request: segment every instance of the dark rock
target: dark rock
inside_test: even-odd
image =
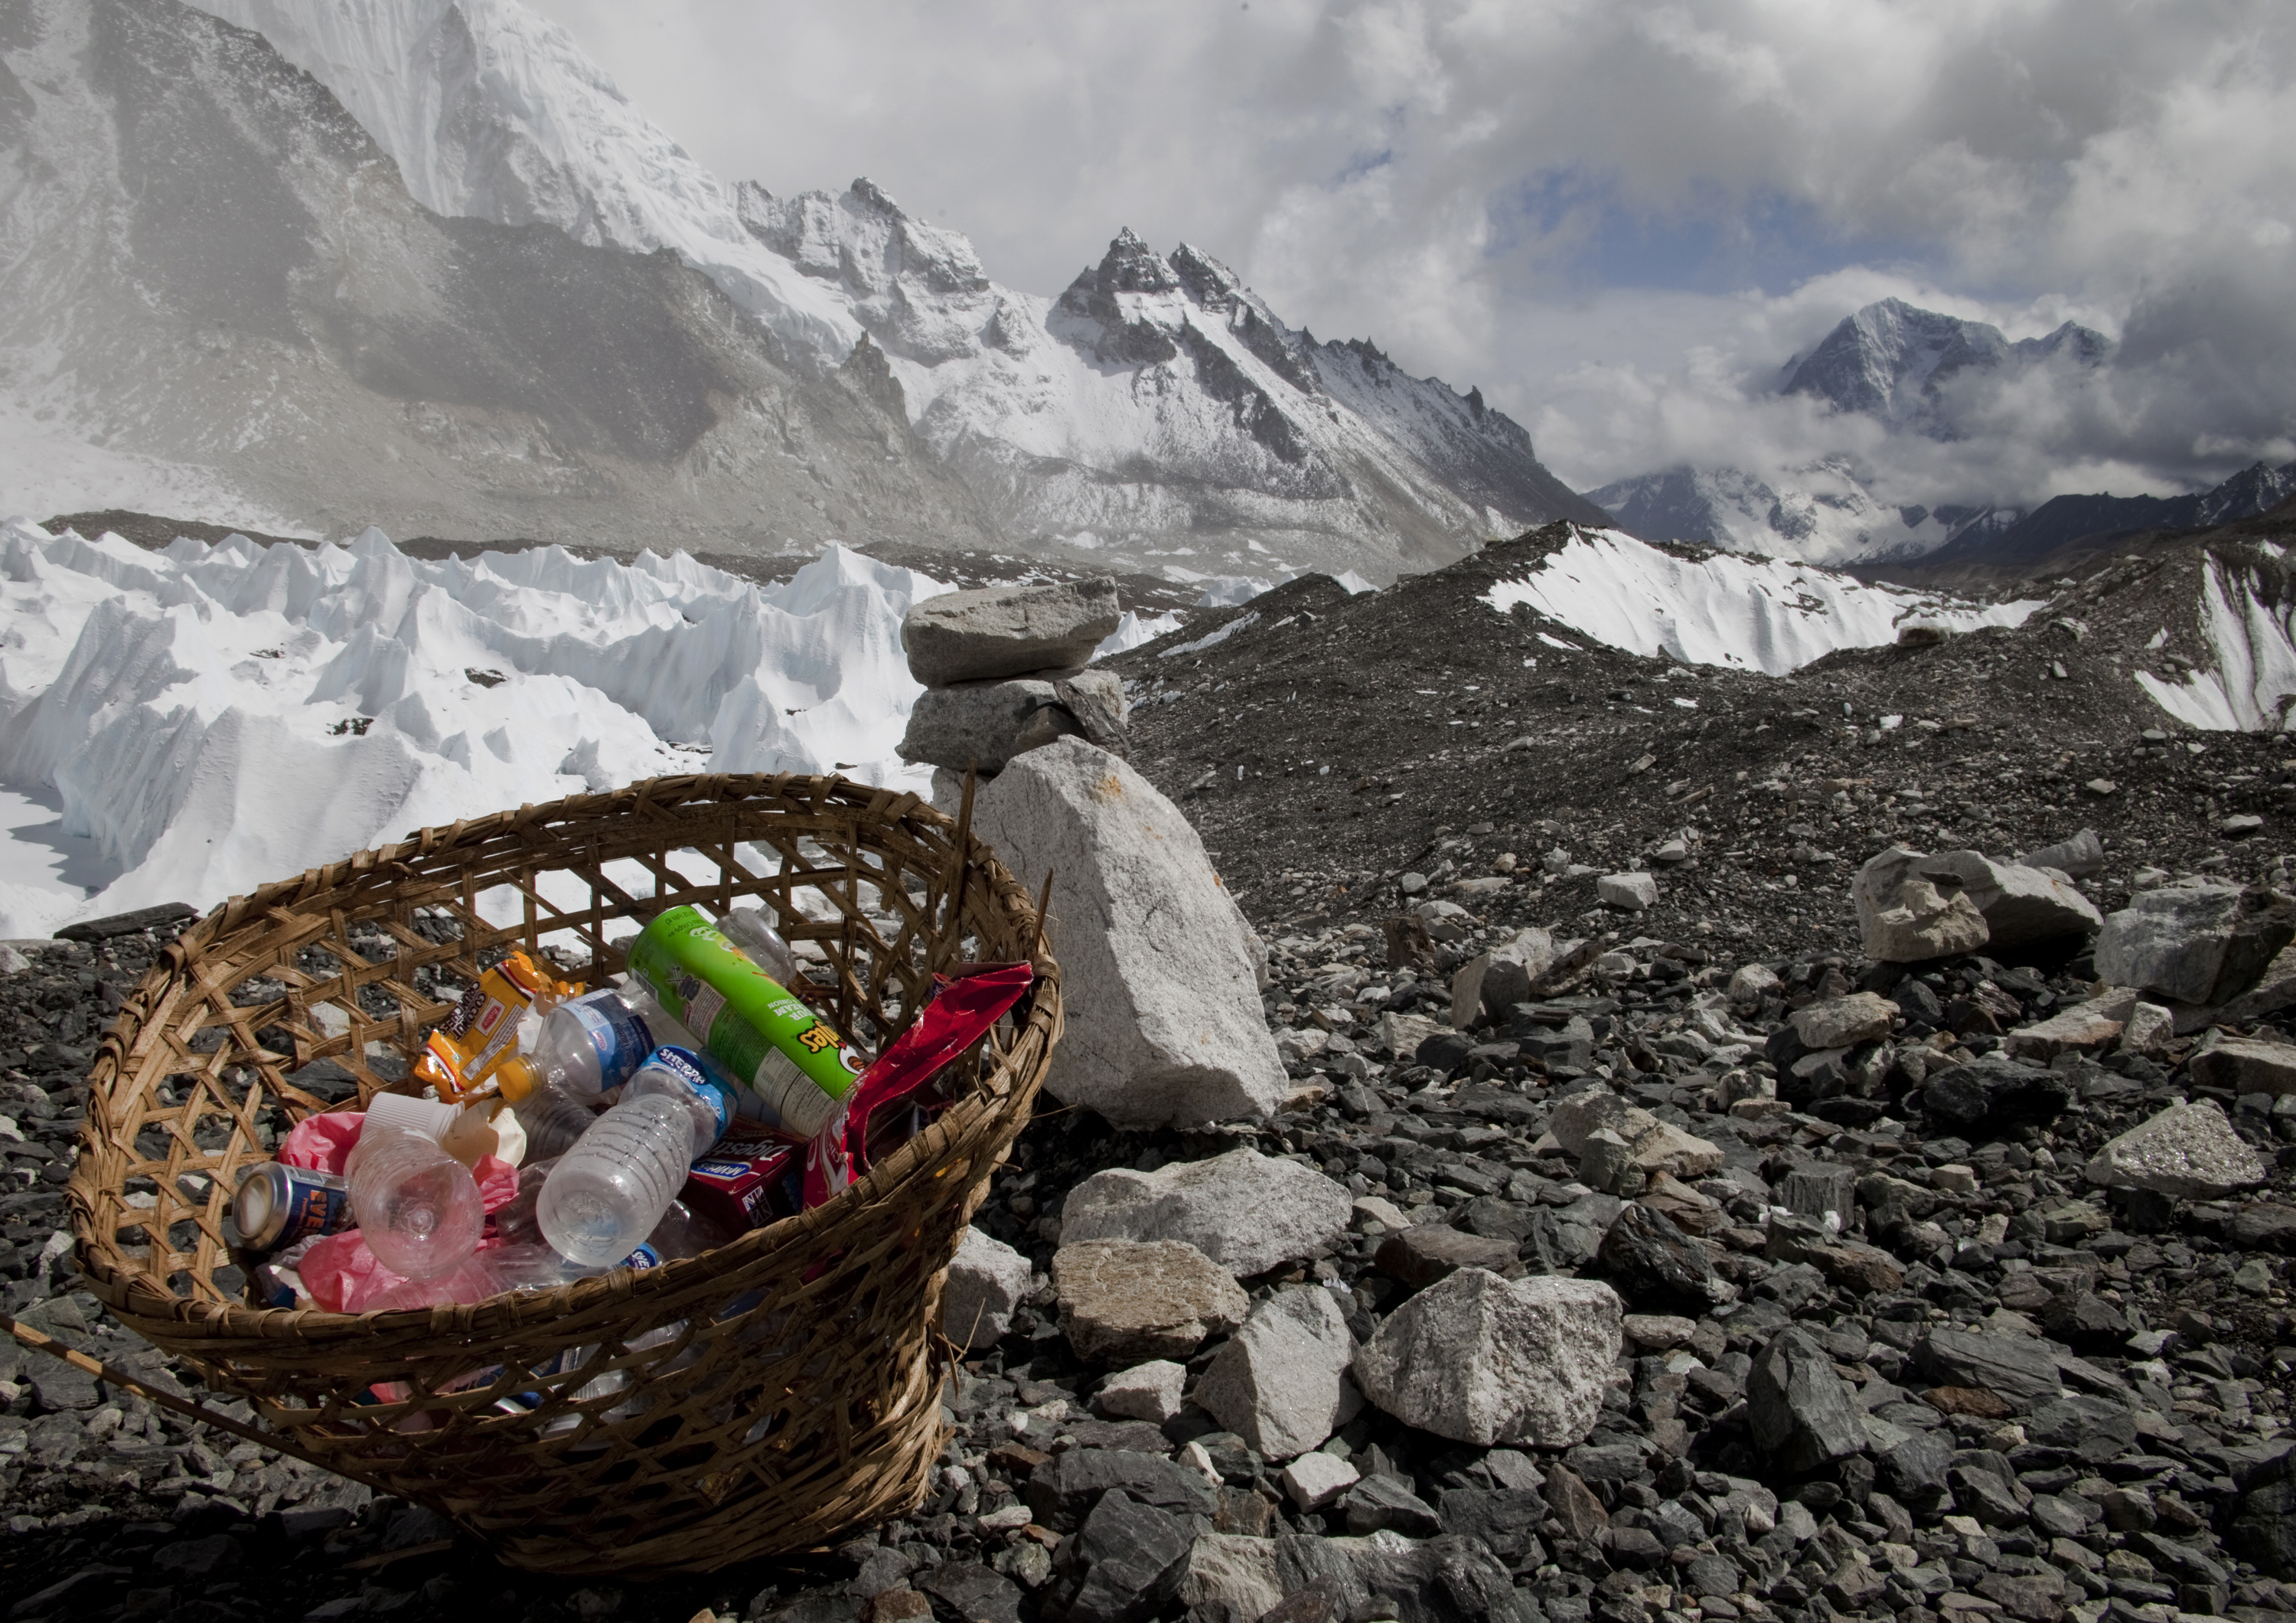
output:
[[[1600,1498],[1576,1472],[1562,1465],[1554,1465],[1546,1468],[1545,1495],[1556,1520],[1561,1523],[1566,1536],[1575,1542],[1595,1538],[1610,1527],[1610,1517]]]
[[[86,943],[94,943],[201,917],[200,910],[186,904],[181,902],[160,904],[101,919],[68,925],[55,932],[53,939]]]
[[[2043,1310],[2042,1325],[2048,1335],[2072,1347],[2076,1351],[2107,1354],[2118,1352],[2133,1331],[2126,1316],[2115,1305],[2092,1293],[2082,1291],[2058,1296]]]
[[[1413,1056],[1416,1065],[1430,1067],[1447,1075],[1467,1063],[1468,1057],[1475,1045],[1474,1038],[1456,1031],[1439,1031],[1423,1040]]]
[[[2296,1252],[2296,1207],[2267,1202],[2250,1206],[2238,1212],[2230,1227],[2229,1236],[2234,1244],[2245,1248],[2260,1248]]]
[[[1736,1289],[1718,1276],[1703,1247],[1662,1215],[1643,1205],[1631,1202],[1623,1207],[1603,1237],[1596,1259],[1618,1290],[1636,1308],[1648,1310],[1682,1304],[1702,1309],[1734,1298]]]
[[[1999,1604],[2005,1612],[2023,1623],[2057,1623],[2065,1611],[2063,1579],[2054,1571],[2041,1574],[2013,1575],[2004,1572],[1990,1572],[1977,1584],[1975,1593]]]
[[[1744,1585],[1743,1576],[1739,1568],[1726,1557],[1718,1553],[1709,1553],[1695,1557],[1682,1571],[1684,1582],[1696,1595],[1711,1599],[1726,1599],[1740,1594]]]
[[[1389,1529],[1410,1537],[1430,1537],[1445,1531],[1441,1518],[1403,1483],[1393,1477],[1375,1476],[1363,1479],[1341,1503],[1349,1533],[1359,1536]]]
[[[169,1580],[179,1582],[204,1582],[217,1579],[240,1570],[245,1553],[238,1540],[224,1533],[206,1537],[164,1545],[152,1553],[152,1565]]]
[[[2053,1122],[2072,1101],[2070,1085],[2057,1073],[2019,1063],[1996,1052],[1961,1065],[1931,1072],[1923,1092],[1923,1107],[1929,1116],[1961,1132],[1994,1129],[2020,1124]]]
[[[1341,1587],[1330,1578],[1320,1578],[1287,1594],[1276,1606],[1260,1616],[1257,1623],[1340,1623],[1346,1616]]]
[[[2124,1405],[2106,1399],[2073,1395],[2041,1403],[2022,1421],[2030,1443],[2073,1452],[2085,1461],[2096,1464],[2111,1460],[2135,1445],[2136,1433],[2134,1418]]]
[[[1024,1494],[1036,1521],[1056,1531],[1074,1531],[1104,1494],[1120,1488],[1133,1504],[1182,1514],[1213,1515],[1218,1505],[1214,1491],[1200,1472],[1163,1457],[1139,1453],[1078,1448],[1055,1455],[1032,1471]]]
[[[1019,1623],[1022,1590],[1014,1582],[978,1562],[967,1561],[938,1567],[918,1577],[914,1586],[945,1603],[969,1623]]]
[[[1185,1571],[1188,1553],[1194,1535],[1186,1518],[1136,1501],[1119,1487],[1104,1493],[1072,1537],[1062,1541],[1057,1561],[1065,1576],[1067,1623],[1144,1623],[1170,1600]]]
[[[1948,1494],[1948,1476],[1951,1462],[1951,1447],[1946,1439],[1927,1432],[1915,1432],[1880,1454],[1876,1461],[1878,1485],[1891,1496],[1920,1514],[1932,1512]]]
[[[1469,1233],[1440,1223],[1422,1223],[1386,1237],[1378,1248],[1374,1263],[1379,1273],[1414,1290],[1425,1287],[1462,1267],[1477,1267],[1510,1275],[1521,1273],[1515,1240]]]
[[[1520,1565],[1524,1559],[1544,1554],[1536,1535],[1550,1512],[1548,1502],[1537,1491],[1452,1488],[1439,1494],[1437,1507],[1444,1531],[1478,1539],[1511,1565]]]
[[[1757,1444],[1780,1471],[1800,1473],[1860,1452],[1866,1442],[1861,1414],[1853,1390],[1836,1372],[1831,1358],[1802,1330],[1789,1329],[1774,1337],[1754,1364],[1748,1380],[1746,1418]]]
[[[1997,1395],[2016,1411],[2023,1412],[2063,1394],[2055,1357],[2043,1343],[2019,1337],[1939,1328],[1929,1332],[1918,1349],[1923,1367],[1942,1386],[1980,1388]]]

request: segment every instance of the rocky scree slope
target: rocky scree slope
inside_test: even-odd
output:
[[[1547,925],[1590,919],[1601,874],[1644,869],[1657,874],[1658,901],[1634,923],[1645,933],[1708,945],[1757,937],[1777,951],[1811,951],[1833,940],[1856,866],[1890,841],[2012,853],[2043,847],[2087,825],[2104,836],[2106,869],[2087,883],[2100,907],[2120,906],[2146,868],[2265,878],[2286,863],[2284,808],[2296,800],[2296,753],[2273,733],[2226,732],[2236,692],[2247,715],[2278,714],[2265,633],[2241,604],[2289,601],[2261,520],[2204,540],[2178,541],[2021,593],[2047,597],[2020,628],[1983,630],[1932,646],[1844,649],[1781,678],[1627,655],[1521,605],[1502,616],[1482,598],[1569,543],[1564,529],[1538,532],[1380,593],[1350,598],[1325,581],[1300,579],[1240,609],[1200,614],[1184,629],[1113,662],[1130,684],[1135,763],[1187,808],[1244,905],[1278,931],[1369,917],[1415,871],[1437,897],[1466,882],[1493,919]],[[2265,818],[2252,836],[2226,842],[2226,818]]]

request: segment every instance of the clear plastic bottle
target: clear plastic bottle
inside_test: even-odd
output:
[[[641,1008],[617,989],[606,988],[561,1002],[544,1018],[531,1049],[504,1060],[494,1074],[504,1093],[516,1100],[553,1084],[576,1100],[591,1100],[627,1080],[659,1042]]]
[[[393,1123],[371,1111],[345,1166],[351,1211],[370,1250],[383,1266],[410,1280],[428,1279],[452,1271],[470,1256],[479,1242],[484,1219],[483,1200],[470,1170],[424,1133]]]
[[[559,1086],[547,1083],[529,1092],[515,1092],[512,1088],[524,1087],[524,1077],[503,1079],[503,1096],[511,1100],[513,1113],[525,1129],[528,1161],[552,1159],[568,1151],[599,1118],[590,1105]]]
[[[692,1163],[713,1145],[734,1117],[734,1100],[726,1086],[709,1075],[695,1053],[672,1046],[658,1050],[625,1086],[622,1101],[604,1114],[553,1169],[536,1207],[537,1222],[547,1242],[571,1262],[586,1266],[614,1265],[628,1256],[659,1224],[683,1186]]]
[[[720,930],[772,977],[784,986],[797,985],[800,970],[795,953],[788,942],[774,927],[761,909],[746,908],[729,910],[719,922]]]

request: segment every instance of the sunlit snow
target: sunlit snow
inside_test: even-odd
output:
[[[2041,604],[2038,601],[1979,606],[1903,589],[1874,585],[1806,564],[1718,552],[1685,557],[1611,531],[1576,531],[1571,540],[1519,580],[1499,581],[1481,599],[1502,614],[1521,603],[1600,643],[1645,656],[1665,655],[1689,663],[1731,666],[1781,676],[1838,649],[1893,643],[1900,623],[1915,617],[1957,631],[2021,624]]]
[[[2267,602],[2247,571],[2227,570],[2223,561],[2211,553],[2205,557],[2202,596],[2203,635],[2214,656],[2215,670],[2192,671],[2181,683],[2166,681],[2150,672],[2139,671],[2135,680],[2170,715],[2194,728],[2210,730],[2281,731],[2288,729],[2291,696],[2296,695],[2296,637],[2292,637],[2292,604]],[[2145,646],[2152,649],[2166,642],[2165,630]]]
[[[172,900],[204,906],[422,827],[662,774],[705,770],[842,770],[861,780],[923,787],[928,776],[894,754],[917,693],[898,642],[900,619],[913,602],[948,588],[833,545],[783,587],[759,588],[685,556],[581,560],[556,547],[434,563],[409,558],[373,529],[346,548],[178,540],[157,555],[109,535],[93,541],[17,521],[0,530],[0,936],[43,935],[67,921]]]

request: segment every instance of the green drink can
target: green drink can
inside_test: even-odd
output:
[[[678,906],[660,915],[628,949],[629,971],[647,985],[669,1014],[701,1039],[711,1056],[726,1065],[779,1117],[782,1130],[799,1139],[810,1138],[832,1117],[866,1066],[862,1056],[796,995],[767,975],[692,906]]]

